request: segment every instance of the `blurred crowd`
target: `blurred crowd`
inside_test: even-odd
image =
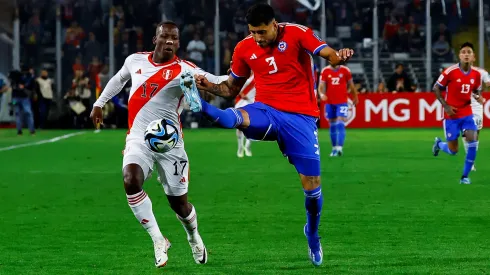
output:
[[[27,124],[33,127],[44,127],[50,110],[54,108],[62,115],[60,121],[67,127],[85,128],[89,126],[88,115],[92,104],[110,78],[108,63],[108,27],[111,11],[108,0],[18,0],[21,29],[22,54],[21,59],[23,78],[32,80],[22,84],[27,92],[17,94],[16,98],[29,98],[32,104],[28,105],[24,99],[15,101],[11,108],[15,113],[22,111],[29,113],[30,106],[33,119],[27,119]],[[116,72],[121,67],[126,56],[134,52],[151,51],[155,26],[164,19],[174,20],[181,27],[181,45],[179,56],[190,60],[207,71],[214,72],[215,65],[214,48],[220,47],[220,71],[224,75],[229,67],[235,44],[248,33],[244,12],[255,0],[220,0],[220,40],[215,41],[213,28],[215,11],[214,1],[204,0],[113,0],[115,61]],[[384,50],[395,52],[411,52],[424,50],[423,27],[425,23],[425,2],[418,0],[386,0],[379,3],[379,32],[382,37]],[[366,37],[372,37],[372,1],[330,0],[326,2],[327,33],[334,34],[338,26],[349,26],[352,42],[361,42]],[[461,0],[462,17],[453,16],[458,12],[454,1],[448,1],[447,16],[443,15],[439,1],[433,1],[433,17],[436,28],[432,35],[434,55],[453,62],[451,51],[451,34],[467,23],[471,6],[469,0]],[[321,18],[320,10],[312,12],[295,0],[273,0],[272,4],[276,10],[280,21],[294,22],[308,26],[319,34]],[[62,96],[53,95],[55,70],[54,47],[55,47],[57,2],[62,3],[60,12],[62,27]],[[126,127],[127,91],[123,91],[107,108],[108,123],[118,127]],[[406,92],[413,88],[409,77],[403,70],[403,64],[399,65],[388,83],[380,83],[379,91],[390,91],[399,90],[401,84]],[[50,92],[45,92],[49,83],[39,83],[36,79],[49,79]],[[368,87],[359,87],[363,92]]]

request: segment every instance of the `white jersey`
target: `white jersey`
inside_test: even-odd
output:
[[[471,106],[474,117],[475,122],[477,125],[478,130],[482,129],[483,127],[483,105],[481,104],[472,96],[471,99]],[[487,87],[490,86],[490,78],[489,74],[486,70],[477,67],[476,69],[480,72],[482,81]]]
[[[190,62],[180,59],[176,57],[168,62],[163,64],[155,64],[152,60],[152,52],[142,52],[133,54],[127,57],[123,66],[108,83],[101,95],[94,105],[101,107],[121,90],[131,77],[132,83],[128,104],[128,124],[129,128],[127,140],[134,138],[143,140],[143,136],[147,126],[151,121],[165,118],[171,121],[177,125],[182,129],[180,122],[180,117],[183,107],[184,96],[180,86],[180,76],[185,71],[191,71],[192,74],[204,75],[210,82],[219,83],[229,77],[223,76],[219,77],[209,74]],[[183,147],[182,131],[179,131],[179,141],[176,147]]]
[[[252,74],[247,80],[242,88],[240,92],[240,94],[246,96],[246,100],[239,95],[236,97],[235,102],[235,108],[239,108],[254,102],[255,100],[256,91],[255,84],[254,75]]]

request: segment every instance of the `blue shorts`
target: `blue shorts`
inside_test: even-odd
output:
[[[347,117],[348,115],[348,105],[347,103],[344,103],[340,104],[326,104],[325,109],[325,113],[327,118],[330,119],[334,119],[340,117]]]
[[[279,111],[269,106],[259,102],[256,102],[240,108],[244,110],[248,113],[250,120],[250,126],[245,129],[240,129],[247,138],[254,140],[277,141],[280,149],[284,156],[288,157],[289,162],[294,165],[298,173],[308,176],[320,176],[320,161],[319,146],[317,134],[317,118],[311,116],[294,113]]]
[[[477,126],[474,119],[473,120],[473,115],[470,115],[465,117],[457,119],[445,119],[443,122],[445,132],[445,136],[447,141],[452,141],[458,139],[460,133],[464,133],[464,131],[469,130],[477,131]]]

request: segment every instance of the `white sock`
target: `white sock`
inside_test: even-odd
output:
[[[251,140],[250,139],[246,139],[245,144],[245,148],[248,150],[252,149],[251,148]]]
[[[187,234],[187,238],[190,242],[191,241],[195,239],[196,235],[198,235],[197,230],[198,229],[197,214],[195,210],[194,206],[192,206],[192,209],[189,215],[185,218],[183,218],[178,215],[176,215],[179,220],[182,224]]]
[[[463,137],[463,141],[465,153],[469,152],[468,151],[469,144],[468,143],[465,137]]]
[[[341,146],[335,146],[335,150],[340,151],[344,150],[343,149],[343,147]]]
[[[150,199],[146,193],[142,189],[142,191],[133,195],[127,195],[127,199],[130,207],[134,214],[137,219],[143,227],[149,234],[153,241],[154,242],[160,241],[164,239],[164,238],[159,228],[156,220],[154,215],[152,211],[152,204]]]
[[[244,135],[242,131],[238,130],[237,131],[237,136],[238,146],[238,150],[240,150],[243,148],[244,140],[243,142],[244,138]]]

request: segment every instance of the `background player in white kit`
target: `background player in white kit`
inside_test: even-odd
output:
[[[124,65],[116,75],[111,78],[101,95],[94,105],[91,115],[93,121],[97,129],[102,121],[102,108],[107,101],[120,92],[128,80],[132,78],[132,84],[128,106],[128,121],[129,129],[126,139],[123,162],[123,181],[129,205],[137,219],[147,231],[154,242],[155,258],[155,266],[164,267],[168,261],[167,250],[170,246],[169,241],[162,235],[152,210],[151,200],[142,188],[144,181],[150,177],[154,164],[156,164],[159,180],[163,187],[171,207],[184,227],[196,263],[203,264],[207,262],[207,251],[197,229],[198,225],[196,211],[192,204],[188,203],[187,197],[189,178],[189,164],[182,137],[182,131],[179,131],[179,141],[175,148],[164,154],[154,153],[144,144],[144,133],[147,126],[153,120],[167,118],[179,126],[180,122],[179,116],[182,111],[184,92],[187,99],[190,91],[183,91],[180,86],[180,77],[188,71],[192,79],[194,74],[204,75],[211,82],[220,83],[220,78],[206,73],[191,63],[177,58],[175,54],[179,46],[179,30],[174,22],[165,22],[158,25],[153,42],[155,46],[154,52],[146,52],[133,54],[126,58]],[[196,97],[200,98],[196,91]]]
[[[483,101],[484,104],[485,99],[483,98],[481,103],[473,96],[471,99],[471,106],[473,114],[473,117],[477,126],[478,132],[478,138],[480,130],[483,128],[483,108],[484,108],[482,103]],[[489,73],[485,70],[481,68],[477,68],[481,75],[482,82],[484,83],[487,88],[490,87],[490,78]],[[468,142],[467,142],[465,137],[463,136],[463,140],[465,152],[469,151],[468,150]],[[476,171],[476,168],[474,164],[471,171]]]
[[[255,95],[256,93],[254,76],[253,73],[246,82],[242,88],[235,101],[235,108],[240,108],[252,103],[255,101]],[[251,146],[251,140],[246,138],[242,131],[236,129],[238,144],[237,157],[241,158],[245,155],[249,157],[253,156],[252,155]]]

